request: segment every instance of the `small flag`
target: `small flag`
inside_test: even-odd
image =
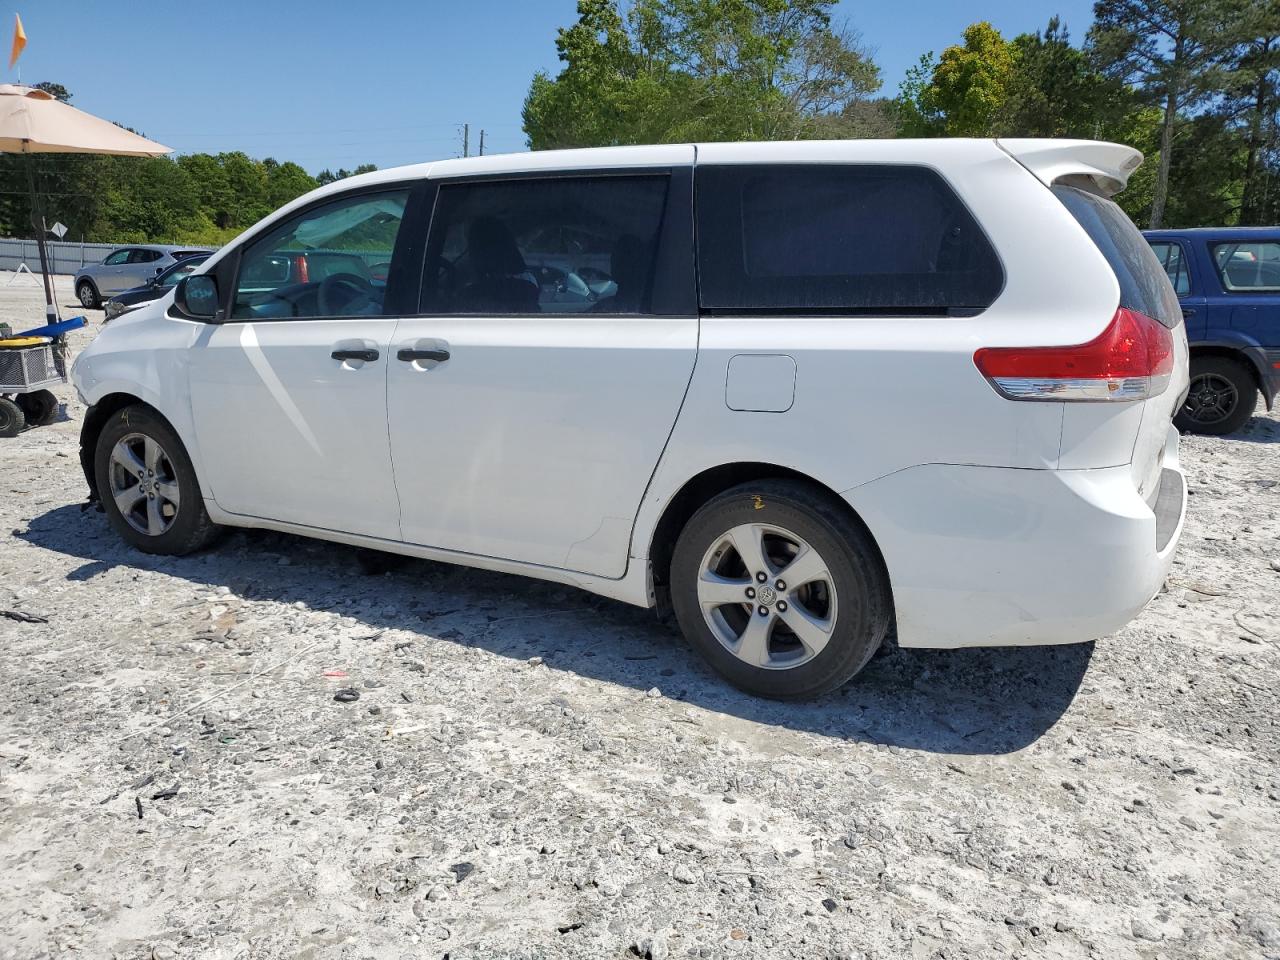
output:
[[[11,49],[11,54],[9,64],[10,70],[14,67],[22,53],[27,43],[27,39],[20,16],[21,15],[15,14],[15,25]]]

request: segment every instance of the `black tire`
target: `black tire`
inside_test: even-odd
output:
[[[220,531],[206,513],[198,480],[186,450],[176,433],[155,411],[141,404],[122,408],[111,416],[99,435],[95,450],[94,465],[97,490],[110,524],[125,541],[145,553],[180,556],[193,552],[212,542]],[[165,531],[155,535],[137,529],[125,517],[112,494],[110,470],[112,452],[120,440],[133,434],[155,441],[162,448],[178,487],[178,507]]]
[[[16,401],[22,410],[29,425],[39,426],[48,425],[56,419],[59,411],[59,402],[54,394],[48,390],[41,390],[31,393],[19,395]]]
[[[76,287],[76,294],[77,298],[83,307],[87,309],[98,309],[101,305],[101,299],[98,291],[95,285],[92,281],[86,279],[79,282]]]
[[[1251,371],[1238,361],[1222,356],[1201,356],[1192,358],[1190,364],[1190,388],[1187,399],[1175,417],[1175,426],[1182,431],[1206,435],[1225,435],[1239,430],[1251,417],[1257,404],[1258,390]]]
[[[26,427],[26,420],[22,409],[17,403],[6,397],[0,397],[0,438],[8,438],[15,437]]]
[[[891,591],[883,562],[869,533],[830,494],[815,485],[785,480],[764,480],[733,487],[704,504],[686,524],[677,541],[670,570],[671,603],[683,634],[716,671],[742,691],[771,699],[796,700],[816,697],[842,686],[864,667],[883,642],[892,618]],[[704,617],[698,595],[698,580],[704,558],[731,529],[742,524],[763,524],[790,532],[806,541],[821,556],[839,598],[826,646],[813,657],[785,670],[758,666],[742,661],[721,642]],[[776,596],[780,601],[786,594],[780,589]],[[751,617],[752,611],[735,615]],[[767,639],[769,649],[777,640]]]

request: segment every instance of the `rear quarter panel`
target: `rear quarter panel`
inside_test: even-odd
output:
[[[945,177],[978,218],[1004,264],[1005,287],[993,305],[977,317],[928,318],[703,316],[697,362],[686,402],[637,518],[632,552],[645,557],[661,509],[690,477],[723,463],[761,461],[795,469],[840,492],[916,465],[937,463],[1056,469],[1063,444],[1063,403],[1013,403],[998,396],[973,365],[973,353],[981,346],[1081,344],[1101,332],[1115,313],[1120,290],[1105,260],[1049,189],[991,141],[950,141],[944,145],[886,142],[814,144],[806,157],[811,162],[917,163],[932,167]],[[796,361],[794,405],[784,413],[732,411],[724,401],[729,360],[741,354],[788,355]],[[698,163],[732,162],[737,153],[730,144],[699,147]],[[1124,450],[1103,457],[1127,464],[1137,428],[1135,422]],[[746,162],[771,162],[770,145],[759,145]],[[777,162],[796,156],[781,147]]]

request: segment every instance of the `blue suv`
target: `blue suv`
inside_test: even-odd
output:
[[[1145,236],[1164,267],[1180,299],[1190,350],[1190,388],[1184,404],[1174,420],[1183,431],[1219,435],[1238,431],[1252,416],[1260,392],[1269,411],[1280,388],[1280,227],[1248,227],[1146,231]]]

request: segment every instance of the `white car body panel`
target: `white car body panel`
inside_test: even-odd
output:
[[[696,164],[896,163],[938,170],[974,214],[1002,261],[1006,284],[993,304],[975,316],[475,317],[194,324],[171,315],[172,295],[132,312],[107,328],[76,364],[76,384],[89,404],[116,392],[136,395],[169,418],[188,447],[215,522],[273,529],[551,580],[644,606],[654,602],[648,562],[662,513],[694,477],[727,464],[764,464],[808,476],[845,499],[866,524],[887,562],[902,645],[942,647],[1083,641],[1116,629],[1146,603],[1165,577],[1181,528],[1157,551],[1151,485],[1167,471],[1180,475],[1170,416],[1187,383],[1185,331],[1175,328],[1175,376],[1165,392],[1152,400],[1102,403],[1014,402],[1001,397],[975,368],[973,354],[980,347],[1072,345],[1096,338],[1114,316],[1121,294],[1111,266],[1047,185],[1063,177],[1088,178],[1104,193],[1123,187],[1137,151],[1115,145],[1062,141],[929,140],[697,145]],[[286,206],[208,260],[198,272],[208,273],[248,237],[318,199],[365,186],[443,176],[688,165],[696,148],[677,145],[494,156],[381,171],[331,184]],[[380,360],[348,369],[328,360],[330,346],[355,338],[375,343]],[[395,351],[423,339],[447,341],[452,357],[444,363],[398,363]]]
[[[451,352],[450,360],[392,364],[387,392],[388,423],[400,502],[401,540],[614,578],[624,574],[635,512],[676,419],[697,356],[698,318],[594,316],[590,313],[531,322],[527,318],[437,317],[401,320],[393,350],[427,339],[444,341]]]
[[[200,475],[205,493],[229,514],[270,519],[390,539],[399,537],[398,505],[385,426],[388,350],[397,321],[391,317],[345,320],[264,321],[207,325],[189,349],[189,391],[203,459]],[[376,361],[333,361],[331,351],[343,348],[372,348],[380,354]]]

